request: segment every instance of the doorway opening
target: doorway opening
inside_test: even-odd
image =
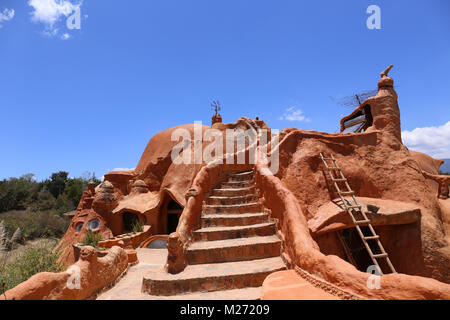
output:
[[[125,232],[129,232],[133,231],[133,228],[136,223],[139,222],[139,218],[136,214],[129,212],[124,212],[123,215],[122,220],[123,218],[123,224],[124,230]]]
[[[340,231],[340,237],[343,245],[346,256],[348,262],[352,263],[357,269],[363,272],[366,272],[369,266],[373,265],[373,263],[366,248],[363,243],[356,229],[356,228],[343,229],[345,230]],[[361,227],[361,231],[365,234],[363,229],[368,227]]]
[[[176,231],[177,225],[178,227],[179,218],[183,210],[183,209],[178,203],[173,200],[172,200],[168,203],[167,208],[167,224],[166,222],[167,230],[167,234],[169,234]]]

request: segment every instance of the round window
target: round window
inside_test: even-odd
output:
[[[78,223],[75,227],[77,233],[78,232],[82,229],[83,223],[82,222]]]
[[[100,224],[99,220],[95,219],[94,220],[90,220],[88,223],[88,229],[93,230],[97,229],[98,228]]]

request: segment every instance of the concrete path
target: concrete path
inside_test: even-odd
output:
[[[155,272],[165,274],[164,267],[167,256],[167,249],[148,249],[140,248],[136,250],[138,255],[139,263],[129,269],[127,273],[115,286],[99,295],[96,300],[183,300],[187,299],[192,300],[244,300],[248,299],[253,300],[261,298],[261,287],[229,290],[222,291],[190,293],[181,295],[167,296],[153,296],[141,292],[142,282],[144,275],[150,272]]]

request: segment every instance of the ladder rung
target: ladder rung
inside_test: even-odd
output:
[[[324,160],[335,161],[337,161],[333,158],[331,158],[323,157]]]
[[[370,220],[358,220],[354,222],[356,223],[354,224],[361,225],[366,224],[370,224]]]
[[[343,182],[348,180],[345,178],[336,178],[338,179],[333,179],[333,182]]]
[[[360,205],[355,205],[353,206],[347,206],[348,209],[358,209],[356,208],[360,209],[363,207]]]
[[[365,236],[364,239],[367,240],[374,240],[379,239],[379,236],[377,235],[373,236]]]
[[[344,195],[345,194],[352,194],[353,196],[354,192],[355,191],[341,191],[340,193]]]
[[[374,254],[373,257],[376,258],[384,258],[388,257],[388,254],[387,253],[384,253],[380,254]]]
[[[328,169],[340,170],[340,168],[335,166],[328,166]]]

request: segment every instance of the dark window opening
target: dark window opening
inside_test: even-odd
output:
[[[133,227],[139,220],[138,216],[136,214],[129,212],[125,212],[123,215],[123,224],[125,232],[129,232],[133,231]]]
[[[367,105],[366,106],[355,114],[352,118],[345,121],[343,125],[344,127],[342,133],[359,133],[367,130],[373,123],[373,119],[371,114],[370,107],[371,106]]]

